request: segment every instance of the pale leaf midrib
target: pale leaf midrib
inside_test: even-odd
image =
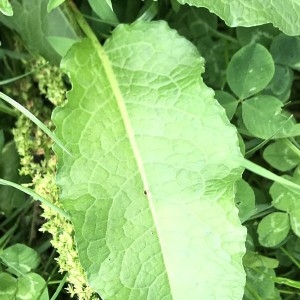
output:
[[[92,41],[93,44],[96,50],[101,63],[103,67],[112,91],[112,93],[117,102],[118,107],[120,112],[129,141],[138,169],[140,175],[143,183],[144,189],[147,193],[147,197],[150,209],[157,234],[159,242],[161,248],[161,252],[165,268],[167,267],[165,261],[163,248],[161,238],[160,240],[159,228],[156,215],[155,210],[153,203],[153,198],[151,193],[149,184],[143,162],[135,137],[134,133],[126,107],[125,102],[111,64],[110,60],[103,47],[98,42]],[[170,291],[172,286],[169,281],[169,285]],[[168,272],[166,272],[168,280],[169,280]],[[173,294],[171,291],[171,295]],[[143,193],[143,191],[140,192]]]

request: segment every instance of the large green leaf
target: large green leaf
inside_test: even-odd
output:
[[[236,131],[226,118],[225,112],[213,97],[213,91],[205,86],[201,77],[204,62],[194,46],[171,29],[163,22],[139,22],[132,25],[119,25],[103,49],[86,39],[72,47],[63,61],[63,67],[70,76],[73,88],[68,94],[68,104],[54,111],[53,119],[57,127],[56,133],[71,151],[72,157],[56,148],[59,164],[57,182],[61,187],[61,199],[73,222],[80,260],[92,288],[105,299],[242,299],[245,277],[241,259],[244,252],[245,230],[240,224],[237,209],[234,204],[234,183],[241,175],[242,170],[237,162],[240,156]]]
[[[262,0],[254,0],[249,3],[249,1],[237,0],[224,0],[220,1],[202,0],[176,0],[182,4],[187,4],[199,7],[205,7],[220,17],[231,27],[242,26],[248,27],[267,23],[271,23],[287,34],[292,35],[300,35],[300,25],[299,18],[300,2],[297,0],[285,0],[287,1],[277,0],[270,1]]]

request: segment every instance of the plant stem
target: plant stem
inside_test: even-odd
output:
[[[299,270],[300,268],[300,262],[297,261],[285,248],[281,247],[280,246],[280,250],[296,265]]]
[[[79,25],[82,30],[86,35],[92,42],[96,49],[99,48],[100,44],[97,37],[90,27],[86,20],[85,20],[83,16],[73,1],[70,1],[69,3],[70,7],[74,14],[75,18],[77,21]]]

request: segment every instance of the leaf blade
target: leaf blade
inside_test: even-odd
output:
[[[240,259],[243,252],[244,230],[240,225],[236,209],[233,203],[233,183],[241,175],[241,169],[234,158],[240,156],[234,130],[229,124],[224,112],[213,98],[213,92],[202,83],[200,72],[203,68],[203,61],[193,46],[180,37],[163,22],[152,23],[138,22],[131,26],[120,25],[105,47],[105,52],[96,51],[88,40],[73,46],[64,60],[64,67],[70,75],[73,87],[68,96],[68,104],[54,112],[54,121],[57,126],[57,135],[65,141],[74,155],[69,158],[56,148],[60,163],[57,179],[62,188],[62,199],[64,207],[70,212],[75,229],[80,259],[86,271],[90,285],[103,297],[109,299],[123,298],[130,299],[162,298],[205,297],[226,293],[226,287],[231,281],[230,293],[241,297],[245,278]],[[225,270],[216,268],[208,283],[202,276],[216,265],[224,264],[224,256],[231,255],[219,249],[219,244],[225,235],[225,243],[238,258],[224,268],[237,280],[224,279],[218,291],[207,286],[215,286]],[[208,155],[203,148],[203,137],[208,148],[214,149],[216,141],[209,138],[219,131],[220,125],[225,127],[226,144],[221,151],[216,150]],[[210,111],[206,118],[217,115],[212,128],[202,128],[200,116]],[[206,180],[202,180],[201,169],[206,173]],[[193,124],[201,133],[190,129]],[[206,166],[207,155],[212,162]],[[202,95],[201,100],[197,101],[200,89]],[[219,253],[211,258],[212,251]],[[203,242],[209,245],[203,250]],[[198,256],[202,246],[202,257]],[[204,181],[208,187],[203,189]],[[78,108],[78,101],[83,109]],[[223,186],[223,178],[227,184]]]
[[[206,7],[212,12],[216,14],[225,21],[227,25],[232,27],[243,26],[247,27],[269,23],[270,22],[288,35],[299,35],[300,31],[300,26],[298,20],[298,12],[300,8],[299,2],[296,0],[285,1],[284,6],[281,0],[268,1],[258,0],[252,1],[251,5],[243,1],[239,0],[216,1],[212,3],[210,0],[177,0],[179,3],[193,5],[199,7]]]

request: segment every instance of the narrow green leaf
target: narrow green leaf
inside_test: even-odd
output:
[[[52,296],[50,300],[56,300],[59,295],[60,295],[61,291],[63,288],[66,282],[68,275],[68,274],[67,272],[61,280],[55,292]]]
[[[67,219],[69,219],[69,218],[68,214],[58,207],[41,196],[37,194],[32,190],[28,188],[10,181],[5,180],[0,178],[0,185],[4,185],[13,187],[27,194],[33,198],[34,200],[38,200],[39,201],[50,208],[54,211],[56,212]]]
[[[300,266],[300,239],[298,238],[291,238],[293,239],[289,239],[285,245],[285,247],[280,247],[279,250],[285,257],[286,258],[289,260],[289,264],[288,265],[294,264],[299,270]]]
[[[18,76],[15,76],[15,77],[3,80],[0,81],[0,85],[3,85],[11,83],[23,78],[26,77],[31,74],[35,72],[33,71],[29,71],[31,72],[28,72]]]
[[[72,155],[70,153],[65,147],[60,140],[56,137],[54,133],[53,133],[38,119],[30,112],[24,107],[14,100],[8,96],[1,92],[0,93],[0,98],[8,103],[17,109],[22,113],[34,123],[58,145],[67,153],[70,155]]]
[[[13,10],[9,0],[0,0],[0,12],[5,15],[10,17],[13,16]]]
[[[88,0],[89,3],[93,10],[101,19],[114,23],[118,23],[118,19],[113,10],[111,0]]]
[[[233,56],[228,66],[227,71],[227,82],[231,89],[239,98],[244,99],[249,97],[259,92],[265,88],[271,80],[274,74],[274,63],[272,57],[266,48],[259,44],[252,43],[242,48],[237,52]]]
[[[141,9],[139,13],[139,18],[138,16],[137,20],[144,21],[150,21],[154,19],[158,12],[158,3],[155,1],[148,1],[148,3],[147,1],[142,9]]]
[[[7,114],[11,116],[16,117],[18,116],[17,112],[10,108],[4,103],[2,103],[4,102],[0,100],[0,112],[3,113]]]
[[[276,182],[286,187],[290,190],[296,193],[300,194],[300,185],[293,182],[277,175],[262,167],[246,159],[242,159],[240,162],[241,166],[242,166],[252,172],[266,178]]]
[[[48,13],[52,11],[52,10],[60,5],[64,2],[66,1],[64,0],[49,0],[47,7],[47,9]]]
[[[195,47],[162,22],[138,22],[132,25],[119,25],[103,48],[95,41],[85,40],[74,45],[63,60],[63,67],[70,76],[72,86],[66,106],[54,110],[53,119],[57,127],[56,133],[72,151],[72,157],[66,155],[56,146],[59,164],[57,182],[61,188],[61,199],[65,208],[71,215],[80,260],[92,288],[105,299],[225,299],[242,299],[245,280],[241,259],[244,252],[245,230],[240,224],[237,210],[234,204],[234,183],[241,175],[242,170],[239,166],[240,155],[236,132],[227,119],[224,111],[213,97],[213,91],[205,86],[201,77],[204,62]]]
[[[0,152],[0,178],[17,183],[21,184],[21,178],[19,174],[20,163],[20,159],[14,142],[9,142],[4,146],[3,151]],[[0,190],[0,210],[7,216],[9,216],[15,208],[19,207],[25,200],[25,195],[20,191],[14,188],[7,186],[2,186]]]
[[[272,276],[272,280],[276,283],[285,285],[299,289],[300,289],[300,281],[298,281],[292,280],[287,278],[279,277]]]
[[[193,5],[199,7],[205,7],[216,14],[226,22],[226,24],[232,27],[241,26],[247,27],[269,23],[271,23],[287,34],[292,35],[300,35],[300,25],[298,13],[300,9],[300,4],[298,0],[285,0],[284,6],[282,0],[264,1],[266,0],[255,0],[251,1],[251,6],[247,1],[235,0],[216,1],[206,0],[178,0],[179,3]]]
[[[275,247],[279,245],[287,236],[289,232],[290,228],[289,217],[287,213],[281,212],[275,212],[268,215],[261,220],[258,226],[257,230],[260,244],[265,247]]]

